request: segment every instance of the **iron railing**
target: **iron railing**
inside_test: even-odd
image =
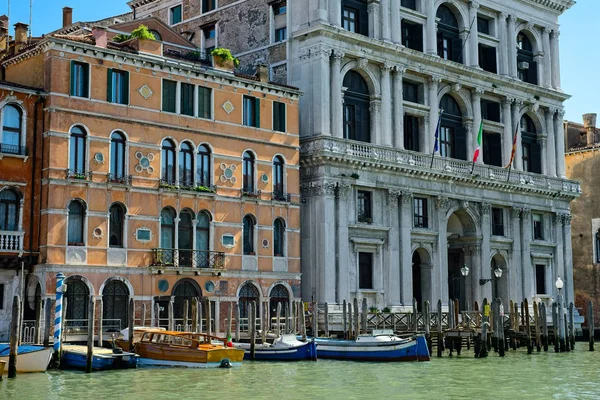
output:
[[[273,191],[272,194],[272,200],[276,201],[289,202],[291,201],[291,196],[289,193],[285,193],[282,191]]]
[[[107,175],[107,183],[120,184],[127,185],[131,184],[132,176],[130,175],[116,174],[110,173],[108,174]]]
[[[262,197],[261,196],[261,190],[252,189],[246,188],[241,188],[240,191],[241,197],[258,198]]]
[[[66,178],[69,179],[87,180],[91,180],[92,175],[92,171],[86,171],[71,169],[67,169],[66,172]]]
[[[224,268],[225,260],[225,252],[180,249],[153,248],[153,266],[163,266],[195,268],[205,268],[220,269]]]
[[[159,187],[168,190],[172,190],[191,191],[203,193],[215,193],[217,189],[217,185],[201,185],[196,183],[192,181],[180,181],[160,179],[159,182]]]
[[[10,154],[23,156],[27,156],[27,149],[25,146],[13,145],[10,144],[0,143],[0,153],[6,154]]]

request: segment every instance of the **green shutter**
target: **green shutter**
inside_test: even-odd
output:
[[[75,62],[73,61],[71,61],[70,66],[70,92],[71,96],[75,95]]]
[[[123,104],[129,105],[129,72],[125,71],[123,73],[123,79],[124,79],[122,87],[123,92],[122,94],[122,98],[124,102]]]
[[[285,132],[286,130],[286,107],[284,103],[279,103],[279,110],[280,114],[279,116],[280,130],[281,132]]]
[[[255,100],[255,127],[260,128],[260,99],[258,98],[253,99]]]
[[[112,89],[113,91],[112,84],[112,73],[113,71],[110,67],[107,71],[107,100],[108,102],[112,102]]]

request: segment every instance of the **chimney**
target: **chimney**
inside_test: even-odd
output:
[[[14,50],[15,54],[21,51],[27,44],[28,36],[27,38],[28,29],[28,25],[23,23],[17,23],[14,25],[15,31]]]
[[[8,16],[6,15],[1,15],[0,18],[0,29],[4,30],[1,32],[8,31],[9,26],[8,25]]]
[[[8,49],[9,40],[8,33],[8,18],[6,15],[2,15],[1,17],[0,15],[0,57],[4,55]]]
[[[261,82],[269,82],[269,71],[268,66],[263,64],[259,64],[257,67],[256,77],[257,76]]]
[[[589,113],[583,115],[583,125],[587,132],[587,145],[589,146],[595,144],[595,137],[597,113]]]
[[[62,27],[64,28],[68,26],[72,25],[72,15],[73,9],[70,7],[64,7],[63,10],[63,20]]]
[[[98,26],[94,26],[92,29],[92,36],[95,40],[95,44],[97,47],[106,48],[108,41],[108,35],[107,29],[106,27]]]

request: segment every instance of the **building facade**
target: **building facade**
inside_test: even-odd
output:
[[[37,85],[47,92],[44,109],[41,193],[39,197],[41,219],[40,258],[27,284],[46,298],[54,297],[56,273],[63,272],[67,277],[67,330],[86,318],[89,294],[103,300],[103,325],[124,328],[128,317],[127,302],[131,296],[136,300],[136,323],[167,322],[167,314],[172,302],[176,325],[184,322],[184,302],[195,297],[211,300],[216,330],[224,328],[230,303],[239,303],[243,319],[251,300],[263,305],[261,316],[279,302],[286,304],[300,297],[299,168],[298,90],[269,82],[266,76],[245,76],[214,68],[198,55],[195,46],[159,21],[153,18],[50,35],[4,59],[5,80],[23,85]],[[128,34],[142,23],[161,40],[123,39],[117,43],[116,34]],[[145,322],[140,320],[143,304],[147,310]]]
[[[408,307],[413,301],[460,299],[462,305],[494,296],[515,301],[538,299],[550,302],[557,290],[553,284],[559,275],[565,282],[567,300],[573,300],[569,202],[580,195],[579,183],[566,180],[562,123],[564,95],[560,86],[559,32],[558,17],[575,3],[569,0],[444,1],[440,0],[344,0],[296,2],[250,0],[234,2],[181,2],[147,0],[128,3],[142,15],[147,12],[167,21],[180,6],[184,17],[173,25],[202,45],[203,26],[217,26],[217,44],[270,67],[272,75],[284,76],[284,70],[274,73],[279,65],[285,65],[285,80],[305,92],[300,101],[303,299],[336,304],[355,298],[367,298],[370,307]],[[275,49],[285,45],[286,60],[274,57]],[[283,26],[282,9],[285,13],[285,37],[273,34]],[[510,169],[502,168],[510,163],[515,135],[515,155]],[[473,164],[473,156],[479,145],[482,156]],[[465,264],[470,272],[465,279],[459,271]],[[433,156],[438,123],[439,127],[437,154]],[[476,141],[481,126],[482,143]],[[500,279],[492,272],[501,269]],[[236,24],[219,23],[235,19]]]
[[[586,310],[589,300],[593,301],[596,318],[600,313],[600,215],[600,206],[597,202],[596,167],[599,166],[598,148],[600,144],[600,131],[596,126],[597,114],[583,114],[583,123],[565,121],[564,126],[566,149],[565,153],[567,177],[581,182],[583,194],[572,203],[572,233],[575,295],[576,307]],[[587,315],[586,311],[583,315]]]

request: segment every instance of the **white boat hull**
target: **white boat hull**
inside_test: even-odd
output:
[[[32,352],[17,355],[17,373],[41,372],[45,372],[51,359],[53,350],[51,348],[47,348]],[[4,373],[8,374],[8,368],[9,356],[0,356],[0,360],[5,361],[7,364]]]
[[[218,368],[222,366],[221,362],[198,363],[194,362],[173,361],[165,360],[161,360],[146,358],[138,358],[137,363],[138,367],[170,367],[193,368],[199,368],[203,369],[208,368]],[[241,366],[242,362],[230,362],[231,366],[236,367]]]

